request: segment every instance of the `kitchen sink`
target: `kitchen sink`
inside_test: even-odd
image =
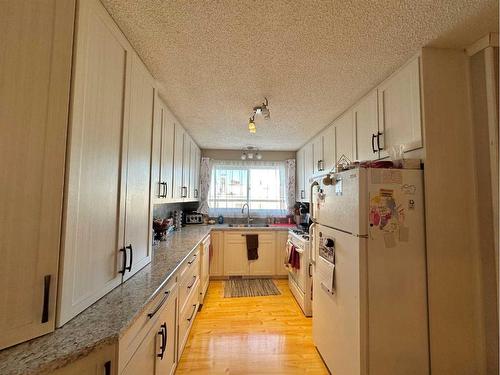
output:
[[[269,227],[269,224],[228,224],[228,227],[232,228],[236,228],[255,227],[257,228],[262,227]]]

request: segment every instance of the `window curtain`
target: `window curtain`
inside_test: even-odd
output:
[[[205,215],[209,215],[209,208],[208,199],[210,187],[212,171],[212,162],[210,158],[206,157],[201,157],[200,174],[200,204],[198,208],[197,212]]]
[[[296,202],[295,191],[296,193],[296,176],[295,178],[296,170],[296,159],[289,159],[285,161],[285,170],[286,192],[286,198],[288,214],[293,215],[294,213],[294,206]]]
[[[217,168],[227,169],[235,168],[233,169],[244,168],[264,168],[269,167],[278,168],[280,171],[280,191],[281,209],[251,209],[251,217],[258,217],[282,216],[287,214],[288,210],[286,205],[286,201],[285,166],[285,161],[241,160],[215,160],[212,165],[212,181],[214,177],[213,171]],[[221,215],[228,217],[244,217],[241,213],[241,209],[216,207],[209,207],[209,216],[214,217]],[[214,181],[211,182],[213,185]]]

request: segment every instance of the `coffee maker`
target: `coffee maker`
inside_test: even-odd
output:
[[[294,219],[298,229],[302,230],[307,232],[311,223],[309,209],[309,203],[305,203],[297,202],[294,207]]]

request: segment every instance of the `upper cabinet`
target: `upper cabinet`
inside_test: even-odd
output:
[[[173,184],[173,170],[174,148],[174,122],[173,117],[162,99],[157,95],[155,99],[155,103],[154,107],[155,113],[153,141],[152,168],[152,177],[151,182],[152,196],[155,203],[163,203],[172,200]]]
[[[184,152],[184,138],[185,132],[183,127],[176,121],[174,128],[174,142],[173,165],[173,191],[172,196],[173,200],[177,201],[181,201],[184,196],[184,187],[183,183],[185,182],[183,174],[183,161],[185,156],[183,150]]]
[[[296,201],[302,202],[305,198],[305,190],[304,167],[304,148],[301,149],[296,152]]]
[[[154,80],[114,22],[97,0],[78,2],[78,26],[75,53],[67,163],[66,200],[63,224],[58,324],[62,325],[146,265],[151,260],[150,183],[153,122]]]
[[[346,159],[351,162],[354,161],[355,134],[354,129],[353,114],[353,110],[348,110],[333,122],[335,128],[336,138],[336,163],[339,163]]]
[[[405,152],[423,147],[422,136],[421,105],[420,94],[420,57],[415,57],[402,68],[381,84],[378,88],[379,124],[379,131],[382,135],[380,142],[381,157],[387,156],[387,150],[396,145],[403,145]]]
[[[312,141],[313,153],[313,174],[315,174],[324,171],[325,167],[324,158],[324,146],[323,142],[324,142],[323,134],[319,134],[319,135],[315,137]]]
[[[324,171],[327,172],[331,171],[334,167],[336,162],[336,140],[335,127],[332,125],[326,129],[322,132],[323,142],[323,153],[324,167]]]
[[[380,138],[383,134],[379,133],[378,125],[378,101],[377,90],[373,90],[353,107],[354,127],[356,143],[356,147],[354,151],[354,160],[361,161],[366,160],[379,159]]]
[[[64,179],[68,109],[70,86],[75,0],[61,1],[40,1],[34,2],[12,1],[2,2],[0,43],[2,50],[0,69],[0,167],[2,179],[0,186],[0,252],[2,258],[0,272],[0,349],[7,347],[54,330],[57,290],[60,235]]]
[[[304,200],[309,203],[310,197],[310,188],[309,179],[312,177],[314,169],[313,152],[313,144],[309,142],[304,148],[304,184],[305,196]]]

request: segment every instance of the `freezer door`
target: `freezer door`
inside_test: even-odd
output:
[[[316,222],[323,225],[351,233],[355,235],[367,235],[367,229],[366,200],[367,195],[366,188],[366,169],[354,169],[335,174],[335,178],[332,183],[328,185],[323,182],[321,184],[321,190],[312,197],[313,207]]]
[[[370,169],[368,176],[370,201],[369,206],[370,221],[367,256],[368,266],[369,334],[369,375],[417,375],[428,374],[429,364],[426,271],[424,206],[422,170],[394,170]]]
[[[313,289],[313,336],[314,342],[326,364],[333,375],[357,374],[366,374],[366,351],[362,345],[365,341],[366,321],[361,318],[366,316],[366,281],[363,275],[366,275],[366,239],[359,238],[336,230],[319,225],[315,229],[316,237],[314,243],[318,244],[329,238],[334,241],[335,255],[335,274],[333,284],[333,293],[320,284],[332,284],[331,277],[327,281],[324,272],[314,272]],[[315,267],[321,267],[323,258],[318,258]],[[315,250],[317,257],[318,255],[318,245]],[[322,271],[327,271],[325,267]]]

